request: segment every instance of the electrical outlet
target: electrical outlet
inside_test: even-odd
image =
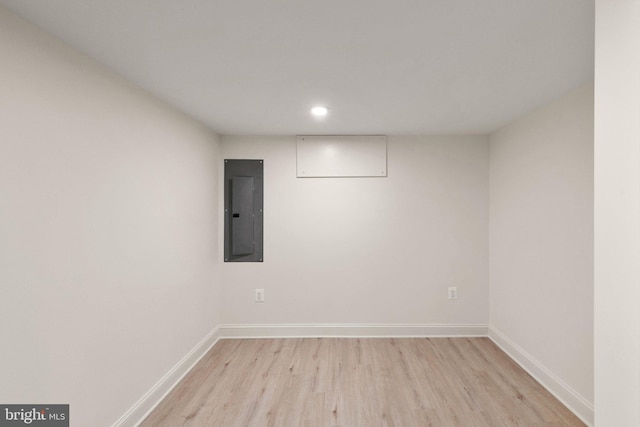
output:
[[[264,302],[264,289],[255,289],[255,302],[257,303]]]
[[[457,287],[448,287],[448,299],[458,299]]]

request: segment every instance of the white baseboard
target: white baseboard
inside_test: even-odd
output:
[[[469,337],[488,336],[488,324],[433,324],[429,325],[417,324],[277,324],[255,325],[245,324],[237,325],[220,325],[220,338],[312,338],[351,337],[355,338],[380,337]]]
[[[245,338],[330,338],[334,337],[355,338],[378,338],[389,337],[393,338],[416,337],[488,337],[542,385],[590,427],[594,425],[594,406],[590,403],[538,361],[496,329],[485,324],[273,324],[259,325],[243,324],[237,325],[230,324],[217,326],[208,334],[118,420],[111,427],[133,427],[139,425],[209,350],[220,339]]]
[[[219,328],[217,326],[208,334],[143,396],[119,419],[111,427],[126,427],[139,425],[149,414],[168,394],[213,346],[220,339]]]
[[[512,359],[518,364],[584,422],[591,427],[594,425],[594,406],[553,373],[524,350],[508,338],[494,327],[490,325],[488,334],[490,339],[504,351]]]
[[[208,334],[121,417],[111,427],[133,427],[139,425],[211,348],[220,339],[249,338],[273,338],[360,337],[468,337],[487,336],[488,328],[487,324],[471,325],[419,325],[411,324],[407,325],[331,324],[284,324],[244,325],[219,325]]]

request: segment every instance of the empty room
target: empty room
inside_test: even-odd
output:
[[[212,1],[0,0],[0,426],[274,426],[278,427],[565,426],[639,427],[640,419],[640,0],[494,0]]]

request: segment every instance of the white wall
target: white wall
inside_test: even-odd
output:
[[[589,84],[515,121],[491,136],[490,151],[490,318],[492,335],[520,348],[559,380],[585,400],[587,407],[593,402],[593,85]],[[570,399],[558,392],[565,401]]]
[[[0,403],[70,403],[72,426],[106,425],[115,421],[220,321],[217,210],[219,147],[216,135],[26,23],[0,7],[0,221]]]
[[[265,228],[264,263],[224,263],[223,268],[223,320],[231,324],[486,324],[488,319],[488,138],[481,136],[438,137],[389,137],[388,142],[388,178],[296,178],[296,152],[295,137],[261,137],[221,136],[221,157],[264,159]],[[262,305],[254,302],[254,288],[265,288],[266,301]],[[456,301],[447,301],[447,286],[457,286],[460,298]]]
[[[487,324],[490,316],[493,329],[532,357],[587,402],[593,402],[592,349],[592,163],[592,91],[585,87],[519,120],[489,138],[481,136],[389,137],[388,178],[297,179],[295,175],[295,137],[223,137],[220,145],[215,134],[0,8],[0,329],[3,346],[0,356],[0,403],[71,403],[73,425],[104,425],[116,420],[217,324]],[[599,6],[596,99],[597,120],[596,227],[596,343],[597,425],[638,425],[640,386],[640,329],[637,255],[640,251],[639,95],[638,83],[638,53],[633,44],[612,51],[609,44],[637,37],[638,2],[618,2],[616,6]],[[260,158],[265,160],[265,263],[220,263],[222,158]],[[266,289],[266,303],[253,303],[254,288]],[[447,301],[446,287],[457,286],[461,299]],[[620,292],[609,292],[613,279]],[[489,269],[492,284],[489,302]]]
[[[636,427],[640,425],[640,47],[640,0],[597,0],[596,5],[595,109],[595,348],[596,426]]]

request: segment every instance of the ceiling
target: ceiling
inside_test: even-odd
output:
[[[5,6],[222,134],[422,134],[489,133],[519,116],[593,79],[594,0],[166,0],[0,0]],[[322,122],[308,115],[311,105],[328,105],[331,114]]]

